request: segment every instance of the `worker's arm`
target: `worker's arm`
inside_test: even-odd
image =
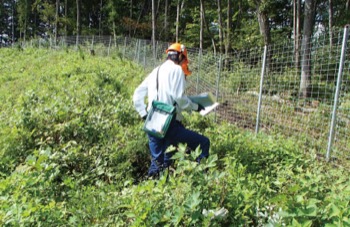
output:
[[[133,100],[134,106],[136,110],[143,119],[146,115],[147,117],[147,112],[146,110],[147,106],[145,103],[145,97],[147,96],[148,90],[148,85],[149,77],[145,77],[147,78],[138,86],[134,92],[133,96]]]

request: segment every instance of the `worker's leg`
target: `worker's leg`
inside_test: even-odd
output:
[[[165,145],[165,139],[160,139],[150,135],[148,135],[149,141],[149,145],[151,156],[151,164],[149,168],[148,175],[150,176],[154,176],[158,174],[162,170],[164,163],[164,152],[166,148]]]
[[[170,144],[175,145],[175,146],[180,143],[187,144],[187,146],[194,150],[199,146],[202,151],[198,159],[200,162],[200,159],[205,158],[209,156],[210,140],[206,137],[196,132],[186,129],[180,122],[176,121],[171,125],[166,137]]]

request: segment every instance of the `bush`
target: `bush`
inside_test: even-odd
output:
[[[105,225],[128,226],[274,226],[349,225],[349,207],[350,189],[347,169],[337,168],[320,160],[315,151],[305,151],[300,141],[274,136],[245,132],[230,124],[216,124],[211,115],[203,117],[195,113],[191,115],[186,114],[184,123],[189,128],[204,134],[211,139],[210,157],[199,164],[195,161],[200,149],[188,153],[186,145],[180,144],[174,157],[174,165],[163,173],[159,179],[144,180],[150,160],[146,134],[141,129],[142,123],[132,105],[131,93],[145,74],[135,64],[88,55],[83,58],[76,52],[51,52],[33,49],[15,50],[0,49],[7,63],[7,58],[17,58],[17,63],[0,68],[8,72],[2,79],[0,94],[1,99],[0,140],[0,224],[5,226],[40,225],[72,225],[76,226]]]

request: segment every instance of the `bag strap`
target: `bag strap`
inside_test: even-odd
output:
[[[156,100],[158,101],[158,92],[159,84],[158,80],[159,70],[161,66],[162,65],[160,65],[157,70],[156,83],[157,96]],[[174,102],[173,106],[177,106],[175,105],[178,103]]]
[[[158,78],[160,66],[159,66],[157,71],[156,82],[157,98],[156,100],[158,100],[158,89],[159,85]]]

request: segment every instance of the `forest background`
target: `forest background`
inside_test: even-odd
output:
[[[168,42],[182,42],[189,46],[221,53],[228,57],[232,55],[235,51],[263,45],[267,46],[289,40],[294,40],[294,65],[300,72],[301,79],[299,92],[301,97],[307,98],[311,96],[311,60],[312,44],[311,40],[315,35],[328,32],[330,49],[334,43],[333,30],[343,27],[347,24],[350,18],[350,0],[241,0],[237,1],[229,0],[206,1],[200,0],[191,1],[185,0],[172,1],[168,0],[149,1],[141,0],[96,0],[86,1],[78,0],[74,1],[62,0],[3,0],[0,6],[0,45],[9,45],[17,41],[35,38],[51,38],[56,42],[58,36],[103,35],[126,36],[135,38],[152,40],[154,59],[156,55],[156,40]]]
[[[0,44],[5,45],[15,41],[41,37],[42,38],[77,35],[121,35],[135,38],[157,40],[169,42],[180,41],[190,46],[205,49],[209,48],[230,55],[234,50],[282,42],[288,39],[294,39],[296,52],[302,47],[299,40],[306,40],[316,33],[329,32],[331,43],[333,28],[342,27],[350,20],[350,0],[240,0],[236,1],[228,0],[205,1],[201,0],[179,0],[175,1],[167,0],[96,0],[86,1],[78,0],[74,1],[62,0],[2,0],[0,7]]]

